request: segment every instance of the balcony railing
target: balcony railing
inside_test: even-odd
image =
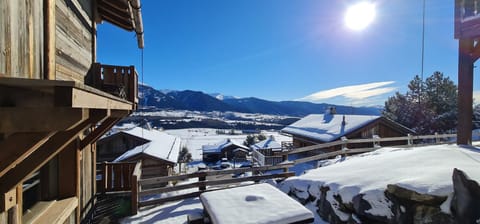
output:
[[[116,96],[131,102],[135,103],[135,109],[138,102],[138,76],[135,70],[135,66],[126,66],[106,65],[98,63],[94,63],[92,69],[93,67],[92,77],[92,81],[91,85],[98,89]]]

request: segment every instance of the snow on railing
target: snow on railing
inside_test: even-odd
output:
[[[344,156],[350,154],[355,154],[373,151],[381,147],[381,142],[401,142],[405,141],[406,145],[398,144],[400,145],[388,145],[391,146],[402,146],[411,147],[415,145],[425,145],[446,143],[450,142],[454,142],[457,135],[455,134],[440,134],[436,133],[432,135],[415,136],[408,134],[407,136],[397,137],[391,137],[381,138],[378,136],[373,136],[372,138],[364,139],[352,139],[342,138],[337,141],[297,148],[287,152],[280,153],[277,155],[286,155],[286,156],[294,154],[309,152],[316,150],[328,149],[330,151],[332,147],[339,146],[341,150],[318,154],[313,156],[297,159],[292,161],[296,164],[331,158],[340,155]],[[359,148],[349,149],[347,144],[357,144],[359,143],[372,143],[372,147],[366,148]]]

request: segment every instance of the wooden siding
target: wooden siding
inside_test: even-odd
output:
[[[43,43],[44,39],[43,22],[43,0],[33,0],[11,1],[2,0],[0,3],[0,74],[11,77],[39,79],[42,77],[43,63]]]
[[[71,80],[84,83],[84,78],[87,74],[93,62],[93,42],[94,30],[92,19],[92,0],[56,0],[56,58],[56,80]]]

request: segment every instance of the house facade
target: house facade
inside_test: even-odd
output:
[[[217,162],[223,158],[227,158],[229,160],[245,160],[249,152],[249,148],[245,146],[230,139],[226,139],[212,145],[202,145],[203,161],[209,163]]]
[[[147,129],[138,127],[128,129],[119,131],[103,138],[98,141],[97,146],[97,154],[100,162],[108,161],[119,162],[133,162],[142,161],[142,178],[148,178],[162,176],[167,176],[173,174],[173,169],[177,163],[179,154],[181,147],[181,139],[158,130],[152,129]]]
[[[294,123],[282,129],[282,132],[292,136],[294,148],[298,148],[313,145],[331,142],[339,140],[343,138],[352,139],[373,138],[375,135],[381,138],[388,137],[395,137],[406,136],[414,133],[412,130],[397,123],[381,116],[355,115],[347,115],[331,113],[315,114],[309,115]],[[347,147],[351,148],[372,147],[372,143],[360,143],[356,144],[349,144]],[[328,149],[327,151],[332,150],[338,150],[342,146],[336,146]],[[395,142],[388,143],[394,145],[401,143]]]
[[[97,24],[106,21],[123,29],[136,32],[138,46],[143,49],[143,28],[139,1],[115,0],[28,0],[24,1],[0,1],[0,165],[0,223],[79,223],[90,216],[95,201],[96,157],[96,141],[119,120],[129,115],[137,106],[137,75],[134,66],[104,65],[98,62],[96,55]]]

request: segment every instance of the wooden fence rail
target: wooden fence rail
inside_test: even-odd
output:
[[[187,189],[198,188],[198,190],[194,192],[185,193],[153,200],[145,201],[139,200],[138,204],[140,207],[145,206],[179,200],[198,196],[203,192],[215,190],[211,188],[207,189],[209,187],[230,184],[237,184],[248,181],[257,181],[275,178],[286,178],[296,175],[292,172],[284,172],[275,174],[261,175],[261,172],[271,170],[283,170],[293,166],[293,164],[291,163],[290,163],[273,166],[255,167],[213,171],[201,171],[189,174],[174,176],[159,177],[139,180],[138,183],[141,189],[138,193],[139,196],[157,195],[164,193],[178,191]],[[149,188],[148,185],[157,185],[163,183],[167,183],[171,181],[178,181],[190,179],[191,178],[198,178],[197,182],[157,188]],[[206,177],[211,177],[220,175],[237,174],[244,173],[246,172],[252,172],[253,176],[234,178],[228,177],[224,179],[210,180]]]
[[[131,184],[132,173],[136,164],[135,162],[129,162],[113,163],[106,162],[97,164],[97,172],[99,178],[97,178],[97,191],[101,193],[119,191],[127,191],[131,190],[132,185]]]

